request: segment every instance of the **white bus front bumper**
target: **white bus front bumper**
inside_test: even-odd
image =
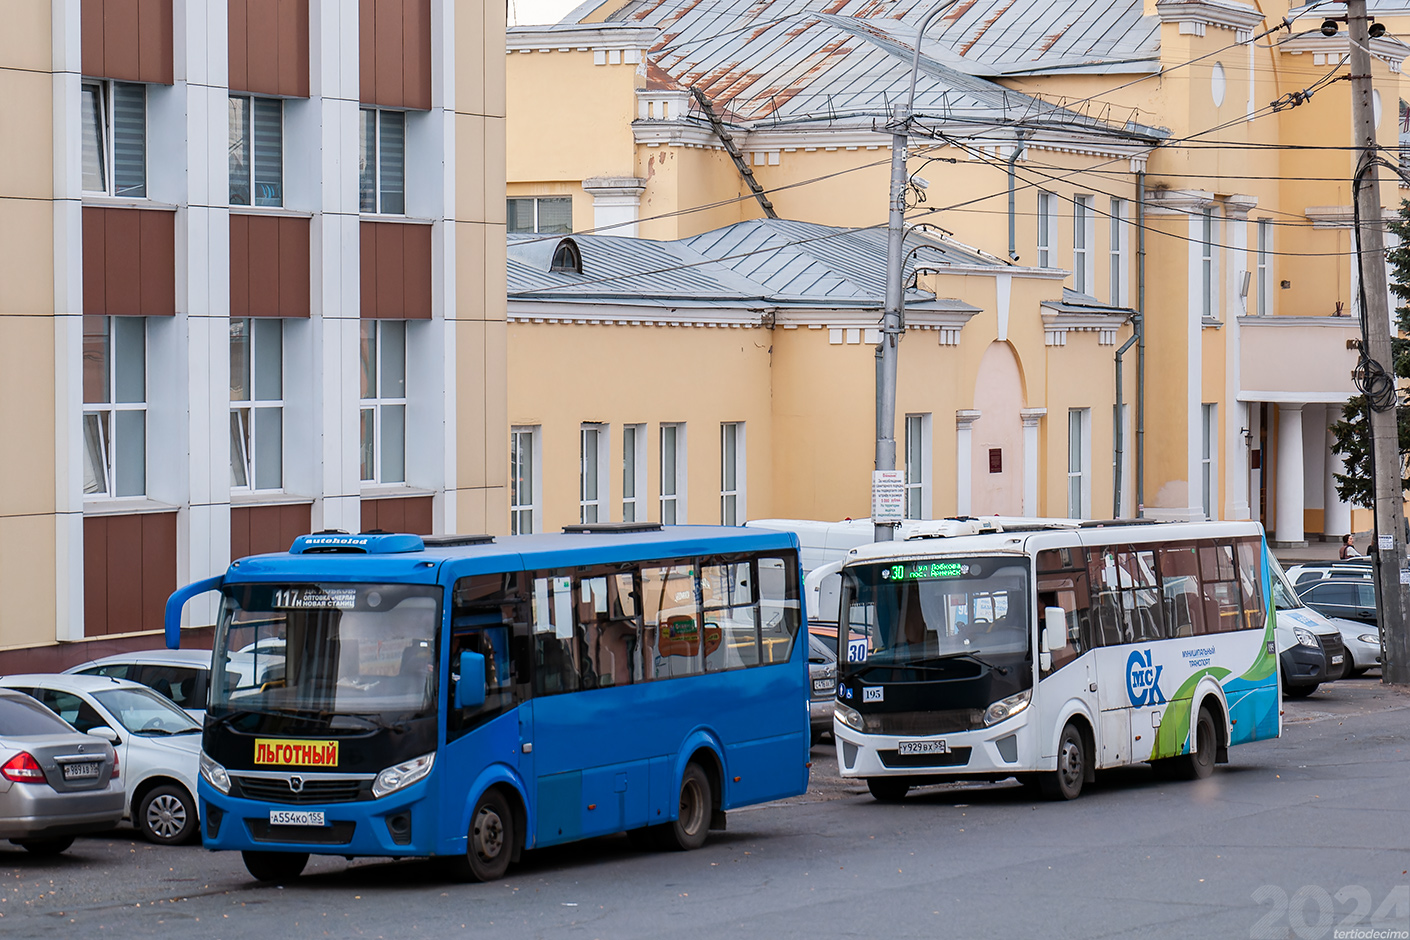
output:
[[[1039,750],[1036,729],[1029,722],[1030,710],[985,728],[937,735],[875,735],[858,732],[834,716],[833,728],[840,772],[843,777],[907,776],[1000,778],[1037,769]],[[945,742],[945,754],[899,755],[899,747],[902,742]]]

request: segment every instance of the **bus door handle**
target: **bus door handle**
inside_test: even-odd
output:
[[[1096,682],[1089,682],[1089,691],[1095,694],[1098,690],[1098,686]]]
[[[532,753],[533,747],[532,742],[526,742],[522,744],[522,753],[528,754]]]

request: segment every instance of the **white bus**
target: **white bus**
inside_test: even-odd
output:
[[[1017,523],[991,533],[877,543],[851,549],[842,573],[838,647],[844,652],[833,726],[842,776],[865,779],[877,800],[898,801],[914,786],[960,779],[1018,779],[1053,798],[1074,799],[1099,769],[1149,762],[1189,778],[1202,778],[1227,759],[1228,746],[1280,735],[1279,669],[1265,539],[1258,523],[1149,523],[1084,524],[1066,521]]]

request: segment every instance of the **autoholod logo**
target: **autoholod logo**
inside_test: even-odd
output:
[[[1133,651],[1128,659],[1127,668],[1127,686],[1131,704],[1136,707],[1151,705],[1164,704],[1166,699],[1159,686],[1163,666],[1152,666],[1152,652],[1148,649]]]

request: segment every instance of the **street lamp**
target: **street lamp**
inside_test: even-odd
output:
[[[903,331],[903,255],[905,196],[907,185],[908,130],[912,117],[923,35],[935,18],[958,0],[945,0],[922,19],[917,32],[908,94],[904,108],[897,108],[890,126],[892,136],[885,300],[880,341],[876,349],[876,437],[872,508],[875,541],[886,541],[894,538],[894,527],[899,521],[900,492],[904,489],[894,479],[896,464],[895,420],[897,368],[899,339]],[[889,502],[889,512],[879,512],[883,501]],[[878,499],[885,492],[890,500]]]

